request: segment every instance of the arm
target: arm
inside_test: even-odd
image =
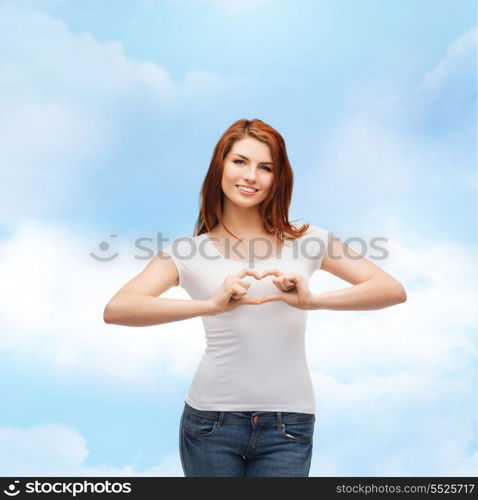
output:
[[[351,249],[335,236],[329,249],[323,257],[321,269],[331,273],[340,278],[353,284],[353,286],[319,294],[312,294],[308,309],[355,310],[368,310],[379,309],[405,302],[407,298],[406,292],[401,283],[383,270]]]
[[[157,255],[150,261],[144,270],[118,291],[105,307],[103,318],[106,323],[127,326],[148,326],[183,320],[198,316],[211,315],[215,314],[212,300],[168,299],[157,297],[178,283],[178,274],[176,266],[169,257],[162,253],[164,258],[160,259]]]
[[[127,326],[149,326],[184,320],[198,316],[213,315],[213,307],[210,301],[206,300],[170,299],[154,297],[136,293],[127,292],[123,292],[107,305],[104,314],[104,322]]]

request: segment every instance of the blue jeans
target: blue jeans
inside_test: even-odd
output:
[[[186,477],[308,477],[312,455],[315,415],[307,413],[252,411],[241,412],[231,411],[202,411],[194,408],[185,403],[181,418],[179,435],[181,464]]]

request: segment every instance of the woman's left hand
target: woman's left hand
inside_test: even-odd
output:
[[[271,301],[281,300],[294,307],[305,310],[309,309],[310,302],[313,294],[311,293],[303,276],[299,273],[283,273],[277,269],[272,269],[263,272],[260,277],[263,278],[269,275],[274,275],[278,277],[272,281],[282,292],[274,294],[269,294],[261,299],[261,303],[265,303]]]

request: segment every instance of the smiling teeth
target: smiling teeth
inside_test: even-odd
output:
[[[251,193],[258,191],[253,189],[252,189],[241,186],[237,186],[238,188],[239,189],[246,192]]]

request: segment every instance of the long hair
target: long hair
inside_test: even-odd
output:
[[[286,232],[293,238],[298,238],[308,230],[310,224],[305,224],[299,228],[294,227],[288,220],[288,214],[293,188],[293,172],[288,159],[284,139],[276,130],[261,120],[257,119],[250,120],[240,119],[232,124],[224,133],[216,144],[210,164],[201,188],[200,203],[200,211],[195,225],[194,237],[212,230],[220,221],[228,233],[238,239],[225,225],[222,218],[222,213],[224,194],[221,187],[224,164],[224,160],[232,148],[235,141],[248,137],[254,138],[268,145],[270,149],[275,168],[273,182],[270,192],[261,204],[260,211],[266,231],[279,237],[282,243],[286,238]]]

